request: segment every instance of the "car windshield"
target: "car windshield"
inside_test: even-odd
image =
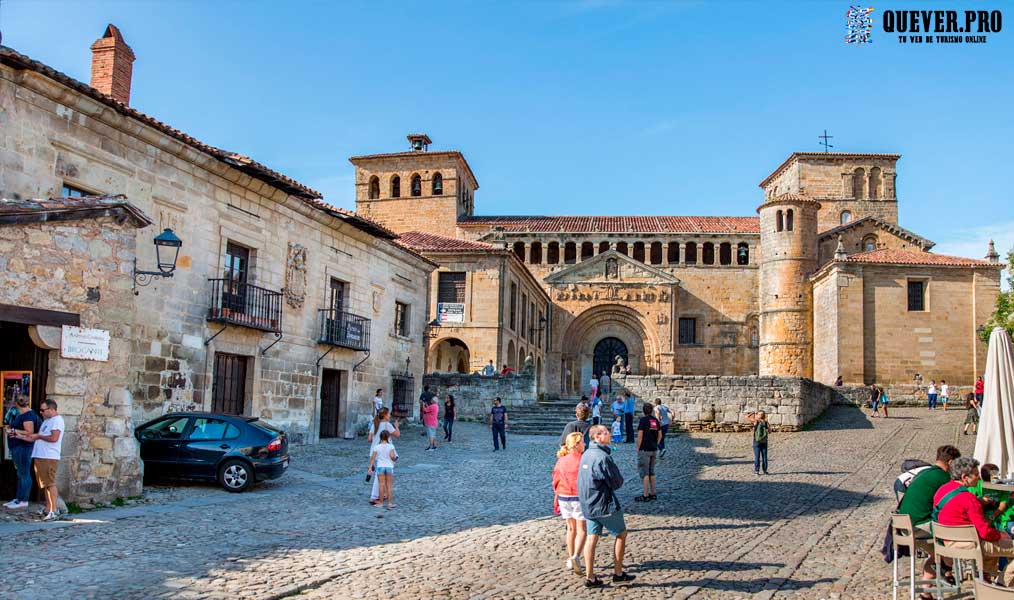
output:
[[[253,427],[259,429],[270,435],[275,436],[285,433],[283,431],[277,428],[262,421],[253,421],[248,423]]]

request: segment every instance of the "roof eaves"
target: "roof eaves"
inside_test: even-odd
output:
[[[794,152],[758,185],[763,189],[770,181],[776,177],[796,159],[802,157],[852,158],[887,158],[896,160],[901,158],[901,154],[859,153],[832,152]]]

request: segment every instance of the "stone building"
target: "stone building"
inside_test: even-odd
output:
[[[398,241],[395,233],[371,220],[325,203],[319,193],[243,155],[213,147],[128,106],[133,54],[116,28],[111,25],[93,47],[93,73],[90,87],[4,46],[0,52],[0,195],[19,203],[35,198],[53,198],[84,215],[88,205],[116,195],[126,216],[82,219],[71,232],[66,224],[38,233],[32,223],[3,228],[4,297],[0,320],[28,326],[25,308],[73,313],[80,326],[111,332],[110,362],[97,365],[61,362],[56,351],[28,349],[18,328],[16,343],[35,357],[36,392],[68,398],[71,409],[87,416],[67,422],[80,446],[70,448],[77,458],[61,475],[70,498],[108,499],[136,489],[137,457],[130,426],[173,410],[211,410],[259,417],[285,429],[294,441],[314,442],[321,437],[351,435],[368,416],[374,389],[384,388],[397,409],[408,413],[424,368],[426,349],[423,339],[429,300],[428,275],[437,265]],[[158,278],[131,294],[134,255],[140,270],[154,268],[153,236],[169,227],[184,241],[173,278]],[[39,263],[36,242],[55,245],[81,259],[57,270]],[[100,261],[101,274],[90,274],[88,258]],[[109,474],[105,466],[110,451],[116,459]],[[92,480],[126,482],[92,486]]]
[[[830,385],[840,374],[847,384],[910,384],[918,375],[968,385],[981,370],[985,347],[977,341],[976,328],[988,317],[998,292],[1000,267],[994,255],[981,260],[931,254],[933,243],[898,225],[897,154],[794,153],[760,183],[764,199],[755,216],[475,216],[475,177],[460,151],[429,151],[430,137],[413,133],[408,151],[355,157],[357,212],[402,233],[404,241],[441,265],[438,273],[473,270],[484,252],[512,251],[548,299],[545,339],[539,338],[539,389],[560,397],[587,392],[592,373],[611,371],[618,355],[637,374],[803,377]],[[462,334],[511,320],[510,293],[503,285],[470,291],[468,312],[454,325],[456,356],[468,356],[472,371],[490,354],[492,338]],[[430,328],[430,370],[445,370],[443,336],[452,329],[436,321]],[[514,352],[498,332],[496,364],[513,360]],[[408,194],[402,192],[403,181],[411,181]]]

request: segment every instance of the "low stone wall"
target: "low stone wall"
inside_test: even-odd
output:
[[[728,376],[632,375],[614,378],[614,390],[629,391],[640,400],[653,402],[658,397],[674,411],[673,421],[680,428],[692,431],[744,431],[752,427],[745,415],[758,410],[764,410],[773,431],[795,431],[815,419],[832,403],[849,403],[840,392],[841,388],[831,388],[804,378],[788,377]]]
[[[500,397],[507,408],[532,405],[537,399],[535,375],[516,375],[487,377],[471,374],[432,373],[423,375],[423,384],[428,386],[444,400],[447,393],[454,394],[458,418],[474,418],[488,415],[494,397]]]

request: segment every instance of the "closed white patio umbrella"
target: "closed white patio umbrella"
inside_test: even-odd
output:
[[[981,464],[990,463],[998,465],[1002,474],[1008,477],[1014,476],[1014,350],[1008,333],[1002,328],[996,327],[990,334],[984,378],[984,394],[974,456]]]

